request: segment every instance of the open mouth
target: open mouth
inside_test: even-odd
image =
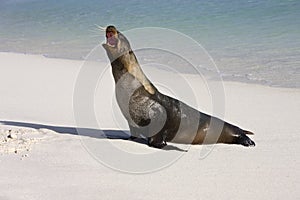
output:
[[[107,45],[112,46],[110,47],[115,47],[117,43],[117,39],[114,34],[113,34],[109,32],[106,34],[107,41]]]

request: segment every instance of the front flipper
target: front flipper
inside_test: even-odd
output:
[[[161,149],[167,145],[167,144],[164,140],[162,136],[163,135],[158,134],[156,135],[148,138],[148,145],[151,147],[153,147]]]

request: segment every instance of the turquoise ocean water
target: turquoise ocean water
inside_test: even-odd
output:
[[[54,57],[74,59],[83,59],[95,45],[104,39],[96,29],[95,24],[103,25],[114,24],[121,30],[128,30],[133,28],[150,27],[160,27],[174,29],[191,37],[204,46],[216,63],[224,79],[258,83],[273,86],[300,88],[300,0],[250,0],[246,1],[240,0],[213,0],[207,1],[201,0],[137,1],[139,0],[129,1],[118,0],[114,1],[88,0],[0,0],[0,52],[15,52],[33,54],[40,54],[50,57]]]

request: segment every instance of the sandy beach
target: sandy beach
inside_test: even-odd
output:
[[[255,135],[250,137],[257,143],[254,148],[246,148],[241,146],[220,144],[212,146],[186,146],[172,143],[169,150],[152,149],[142,142],[126,141],[126,122],[121,116],[114,99],[114,82],[106,63],[88,63],[91,70],[103,68],[104,74],[95,90],[93,106],[98,126],[88,122],[79,123],[74,115],[74,94],[78,74],[85,62],[81,61],[48,58],[38,55],[32,55],[8,53],[0,53],[0,196],[0,200],[77,199],[213,199],[300,199],[300,170],[299,152],[300,130],[299,120],[300,96],[300,89],[279,88],[235,82],[224,82],[224,119],[246,129],[253,131]],[[213,113],[213,106],[207,89],[203,81],[192,75],[184,74],[171,74],[154,69],[144,69],[147,76],[156,83],[159,89],[182,100],[192,106],[208,113]],[[160,157],[172,155],[173,159],[157,168],[133,172],[126,169],[130,164],[126,157],[100,149],[107,144],[123,152],[134,155],[156,155]],[[189,81],[189,92],[176,92],[185,90],[180,87],[177,76]],[[203,148],[211,149],[210,153],[201,158]],[[77,135],[78,129],[82,130],[88,135]],[[143,163],[139,163],[136,169],[143,169]],[[107,135],[111,139],[105,138],[103,134]],[[163,78],[166,82],[160,84]]]

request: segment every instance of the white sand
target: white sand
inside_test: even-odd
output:
[[[252,148],[246,148],[241,146],[220,144],[215,146],[210,154],[204,158],[200,156],[204,146],[191,146],[186,153],[175,150],[166,151],[153,149],[142,143],[118,139],[104,139],[99,135],[95,136],[95,130],[86,128],[102,129],[112,136],[120,136],[120,129],[126,129],[126,121],[122,119],[113,99],[113,82],[109,69],[95,91],[95,113],[98,123],[98,127],[88,123],[79,127],[86,131],[91,131],[88,136],[74,135],[76,124],[73,113],[73,93],[77,75],[83,62],[45,58],[40,56],[5,53],[0,53],[0,167],[0,200],[71,199],[155,199],[300,199],[300,173],[299,148],[300,134],[299,116],[300,100],[300,90],[292,89],[272,88],[265,86],[225,82],[225,119],[256,133],[252,138],[258,146]],[[209,113],[214,112],[209,94],[202,81],[191,75],[181,75],[190,81],[192,90],[181,88],[178,75],[145,69],[148,76],[158,85],[161,90]],[[151,173],[141,174],[124,173],[119,171],[131,167],[132,163],[126,162],[127,158],[101,148],[108,143],[114,148],[130,154],[166,156],[172,155],[181,157],[164,168]],[[116,171],[105,166],[107,158],[121,163]],[[90,69],[104,68],[105,64],[89,63]],[[152,164],[149,160],[137,164],[137,170]],[[188,147],[181,145],[173,145],[183,149]],[[105,159],[99,159],[103,154]],[[191,92],[196,92],[194,97]]]

